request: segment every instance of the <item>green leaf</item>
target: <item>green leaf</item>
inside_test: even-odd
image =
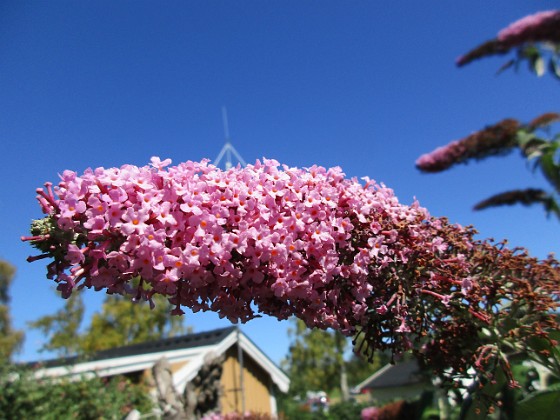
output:
[[[555,197],[550,196],[549,200],[545,203],[545,207],[548,214],[553,213],[560,219],[560,206],[554,198]]]
[[[515,59],[512,59],[508,61],[501,66],[496,73],[498,75],[500,74],[509,68],[510,68],[515,65],[516,61]]]
[[[543,173],[547,180],[553,184],[558,192],[560,189],[560,169],[554,161],[554,150],[547,150],[539,159],[540,166]]]
[[[553,75],[555,77],[558,79],[560,79],[560,66],[557,61],[553,58],[551,58],[549,62],[549,69],[550,71]]]
[[[530,63],[532,71],[540,77],[544,75],[545,73],[545,64],[544,59],[540,56],[533,58]]]
[[[548,333],[549,337],[551,340],[560,341],[560,330],[553,330]]]
[[[534,45],[529,45],[524,47],[518,51],[518,56],[520,61],[527,60],[528,64],[529,70],[535,73],[539,76],[541,76],[540,72],[543,70],[543,66],[541,54],[538,48]]]
[[[526,45],[518,51],[518,54],[521,59],[524,58],[528,59],[533,60],[537,57],[541,56],[540,55],[539,49],[534,45]]]
[[[542,149],[538,148],[534,149],[531,149],[530,152],[526,153],[526,156],[528,160],[536,159],[542,155]]]
[[[557,419],[560,412],[560,390],[551,389],[539,392],[524,400],[519,403],[516,408],[516,413],[518,418],[537,420],[550,420]]]
[[[536,138],[535,134],[531,132],[529,132],[524,129],[521,129],[517,131],[516,135],[516,139],[517,143],[522,149],[526,148],[528,144],[532,143]]]
[[[536,352],[540,352],[544,350],[550,351],[552,348],[550,341],[542,337],[536,336],[536,335],[528,338],[527,342],[530,347]]]

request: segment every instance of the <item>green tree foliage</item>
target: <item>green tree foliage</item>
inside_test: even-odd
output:
[[[12,327],[9,309],[10,296],[9,295],[9,288],[14,277],[15,273],[15,267],[5,261],[0,261],[0,362],[9,361],[14,353],[18,350],[22,343],[24,336],[22,331],[14,330]]]
[[[100,312],[94,315],[90,325],[80,339],[82,352],[89,353],[115,347],[149,341],[186,333],[191,330],[183,325],[183,318],[169,315],[173,308],[163,296],[153,296],[155,306],[152,310],[146,301],[136,303],[120,296],[108,295]]]
[[[294,321],[294,326],[289,331],[292,341],[289,349],[289,353],[283,365],[291,379],[290,390],[290,395],[304,397],[307,391],[315,391],[338,392],[342,386],[341,375],[343,371],[347,376],[347,381],[350,386],[356,385],[380,368],[387,362],[389,357],[380,352],[374,357],[374,361],[370,364],[363,358],[355,354],[351,355],[350,360],[345,360],[345,353],[350,343],[341,333],[329,330],[308,329],[300,319]]]
[[[51,315],[44,316],[35,321],[29,323],[30,327],[41,331],[43,335],[49,337],[48,341],[43,344],[41,351],[53,351],[62,356],[68,356],[76,354],[81,351],[81,342],[80,327],[82,323],[84,312],[84,305],[81,293],[75,293],[66,300],[63,307]]]
[[[133,383],[123,377],[115,377],[109,380],[97,377],[85,378],[75,381],[45,378],[37,379],[33,370],[12,365],[0,363],[0,418],[13,419],[35,419],[52,420],[79,419],[122,419],[132,408],[146,414],[152,410],[153,404],[145,386]]]
[[[289,330],[292,341],[287,359],[284,363],[291,380],[290,394],[304,396],[307,391],[316,391],[320,390],[329,391],[339,387],[340,365],[344,353],[337,348],[334,332],[307,328],[300,319],[294,321],[294,327]]]
[[[51,315],[46,315],[29,324],[31,328],[39,329],[48,339],[41,349],[43,351],[53,351],[62,356],[67,356],[77,354],[83,355],[106,349],[158,339],[190,332],[189,328],[183,327],[183,318],[169,316],[172,307],[162,296],[153,296],[155,306],[152,310],[146,302],[135,303],[124,297],[113,295],[107,295],[100,312],[94,314],[89,325],[81,329],[84,313],[83,293],[79,292],[68,298],[63,308]]]

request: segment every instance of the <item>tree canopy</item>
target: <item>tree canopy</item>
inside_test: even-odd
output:
[[[152,310],[146,302],[135,302],[117,295],[108,295],[103,303],[100,311],[94,314],[88,325],[83,325],[84,306],[82,293],[76,293],[67,299],[64,306],[53,314],[44,316],[29,324],[31,328],[39,329],[48,338],[41,349],[43,351],[53,351],[63,356],[76,355],[86,355],[101,350],[148,341],[156,340],[189,332],[190,328],[184,327],[182,318],[169,316],[172,306],[161,296],[154,297],[155,305]]]
[[[290,378],[290,395],[304,397],[307,391],[334,391],[343,396],[345,386],[355,386],[380,368],[389,361],[389,356],[381,352],[376,353],[373,363],[368,362],[365,358],[350,351],[351,346],[347,338],[339,332],[331,330],[309,329],[301,320],[293,319],[293,326],[289,331],[291,342],[287,357],[282,363]]]
[[[23,332],[13,328],[10,313],[10,300],[9,289],[15,274],[15,267],[5,261],[0,261],[0,362],[4,362],[10,360],[13,355],[20,347],[23,341],[24,336]]]

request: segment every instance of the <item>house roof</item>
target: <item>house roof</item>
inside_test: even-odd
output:
[[[124,346],[98,351],[88,356],[76,356],[54,359],[38,362],[31,362],[29,365],[46,367],[65,366],[72,364],[89,361],[98,361],[122,357],[139,355],[184,349],[215,345],[223,340],[238,327],[233,326],[199,333],[192,333],[180,336],[172,337]]]
[[[70,357],[46,361],[34,364],[40,367],[38,375],[57,376],[73,376],[95,372],[101,376],[108,376],[149,369],[160,359],[165,356],[170,362],[188,362],[174,376],[175,385],[180,389],[184,388],[187,382],[193,379],[204,362],[204,357],[211,353],[218,356],[224,354],[231,346],[238,343],[242,350],[267,372],[281,391],[287,392],[290,382],[286,374],[259,349],[237,326],[230,327],[131,345],[100,351],[87,358]]]
[[[181,349],[191,348],[215,345],[225,339],[231,333],[237,329],[233,326],[220,329],[197,333],[193,333],[185,335],[130,345],[101,351],[96,353],[94,357],[97,360],[118,357],[129,356]]]
[[[355,392],[360,392],[364,390],[372,390],[384,388],[390,388],[408,386],[425,382],[425,379],[416,360],[412,360],[394,364],[388,364],[376,372],[354,388]]]

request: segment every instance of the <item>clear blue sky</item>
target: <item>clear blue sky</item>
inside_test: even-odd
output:
[[[460,167],[439,175],[421,175],[413,165],[419,155],[508,116],[528,120],[546,111],[558,111],[560,86],[552,77],[536,78],[523,69],[494,76],[504,58],[487,59],[458,70],[454,64],[456,57],[491,37],[507,24],[530,13],[557,7],[557,1],[486,0],[450,1],[218,1],[5,1],[0,2],[0,122],[2,178],[0,257],[18,267],[12,293],[12,313],[16,328],[26,328],[26,322],[59,309],[63,302],[52,291],[42,262],[30,264],[24,260],[34,250],[18,239],[27,233],[30,220],[41,216],[34,190],[66,168],[81,172],[88,167],[148,164],[151,155],[179,161],[216,157],[224,142],[221,107],[228,107],[231,141],[247,162],[266,156],[294,166],[341,166],[348,176],[368,176],[393,188],[402,202],[410,203],[415,195],[432,213],[465,225],[474,224],[483,237],[509,238],[512,245],[523,245],[539,257],[558,250],[558,221],[546,219],[541,209],[516,208],[475,213],[470,209],[476,201],[506,189],[545,185],[539,175],[532,175],[518,155]],[[287,323],[268,318],[247,323],[242,329],[277,363],[288,353]],[[185,322],[198,331],[229,325],[213,314],[187,314]],[[45,337],[29,330],[20,361],[49,357],[36,351]],[[103,294],[87,293],[88,314],[97,309]]]

